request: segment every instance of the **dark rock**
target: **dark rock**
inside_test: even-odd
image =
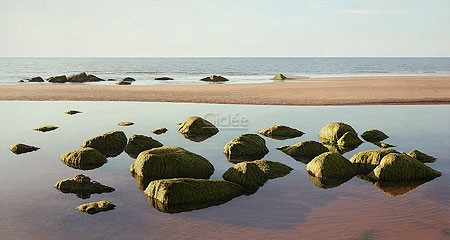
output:
[[[152,131],[152,132],[157,135],[163,134],[164,133],[168,131],[168,129],[166,128],[159,128]]]
[[[65,114],[72,115],[80,113],[82,113],[82,112],[75,110],[68,110],[70,111],[66,111]]]
[[[108,157],[114,157],[122,153],[127,143],[127,138],[124,132],[120,131],[111,131],[98,136],[93,137],[85,141],[82,146],[85,147],[91,147],[96,149],[104,155]]]
[[[60,75],[62,76],[56,76],[48,78],[47,81],[53,83],[64,83],[68,82],[68,80],[66,76],[64,75]]]
[[[112,203],[108,201],[99,201],[97,202],[93,202],[80,205],[76,207],[76,210],[90,214],[95,214],[104,211],[113,210],[115,207],[116,206]]]
[[[360,136],[366,141],[371,142],[379,142],[384,140],[388,138],[388,136],[383,132],[379,130],[375,129],[371,129],[366,131]]]
[[[133,158],[135,158],[142,152],[153,148],[162,147],[163,145],[158,141],[150,137],[142,135],[138,135],[134,134],[130,138],[126,146],[125,147],[125,152]]]
[[[305,133],[301,131],[287,126],[281,125],[275,125],[259,131],[257,132],[265,136],[275,139],[279,140],[283,140],[302,136]]]
[[[155,80],[175,80],[173,78],[167,77],[159,77],[155,78]]]
[[[57,126],[49,125],[44,125],[46,126],[42,126],[38,128],[33,129],[33,130],[43,132],[53,131],[54,130],[59,128]]]
[[[28,82],[45,82],[43,78],[39,76],[38,77],[34,77],[28,80]]]
[[[75,178],[70,178],[58,181],[54,186],[55,188],[64,193],[72,193],[76,194],[80,198],[85,199],[89,198],[91,194],[99,194],[103,193],[112,192],[116,190],[111,187],[103,185],[95,181],[91,181],[91,179],[84,175],[80,174],[73,177]]]
[[[35,151],[39,149],[41,149],[37,147],[24,144],[15,144],[11,146],[10,147],[11,152],[15,153],[16,155],[30,152]]]
[[[221,82],[230,81],[226,78],[221,76],[211,75],[211,76],[200,79],[200,81],[215,82]]]
[[[237,137],[226,144],[224,148],[224,152],[227,157],[231,160],[235,159],[239,159],[239,157],[249,158],[253,160],[260,159],[264,156],[269,152],[265,144],[265,140],[257,134],[244,134]]]

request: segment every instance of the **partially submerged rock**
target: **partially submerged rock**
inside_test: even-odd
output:
[[[280,74],[275,75],[272,79],[273,80],[283,80],[287,79],[287,77],[280,73]]]
[[[223,174],[223,178],[228,181],[236,183],[246,188],[257,188],[263,185],[269,179],[267,175],[260,169],[258,165],[252,162],[242,162],[236,164],[232,167],[231,167]]]
[[[95,149],[90,147],[86,147],[75,150],[70,151],[60,156],[60,160],[66,165],[75,169],[88,170],[94,169],[100,167],[106,163],[107,161],[106,157],[102,153]]]
[[[254,160],[259,159],[266,155],[269,151],[265,144],[265,140],[261,137],[256,134],[244,134],[235,138],[226,144],[224,148],[224,153],[230,160],[242,158],[247,160],[249,159]]]
[[[221,82],[230,81],[226,78],[221,76],[214,75],[211,75],[211,76],[200,79],[200,81],[215,82]]]
[[[42,132],[46,132],[51,131],[57,129],[58,129],[58,127],[53,125],[44,125],[46,126],[42,126],[38,128],[33,129],[33,130]]]
[[[358,146],[363,143],[362,142],[355,133],[351,132],[347,132],[337,141],[337,145],[340,146],[345,147]]]
[[[159,128],[154,130],[151,132],[157,135],[163,134],[164,133],[168,131],[168,129],[166,128]]]
[[[350,162],[351,162],[360,169],[361,173],[366,174],[370,172],[377,166],[380,164],[382,158],[387,155],[391,153],[397,153],[397,151],[392,149],[382,149],[380,150],[369,150],[360,152],[356,154],[350,158]]]
[[[47,81],[53,83],[63,83],[68,82],[68,80],[66,76],[64,75],[60,75],[62,76],[56,76],[48,78]]]
[[[72,115],[80,113],[82,113],[82,112],[75,110],[69,110],[65,112],[65,114]]]
[[[138,175],[149,180],[176,178],[189,178],[208,179],[214,171],[214,167],[208,160],[201,156],[186,150],[180,147],[168,146],[162,146],[164,147],[155,148],[141,152],[134,163],[130,167],[130,171],[132,175]]]
[[[356,138],[358,138],[357,135],[356,131],[349,125],[341,122],[335,122],[328,124],[321,129],[319,133],[319,138],[322,143],[328,144],[337,145],[340,138],[341,139],[347,132],[354,133],[349,135],[353,138],[356,134]],[[348,141],[348,139],[344,139],[340,142],[344,142]],[[349,137],[348,133],[346,137],[346,138],[350,138]]]
[[[296,159],[298,158],[302,158],[303,157],[312,159],[312,158],[317,156],[325,152],[328,152],[328,150],[325,146],[318,142],[314,141],[304,141],[288,146],[284,146],[277,148],[277,149],[282,151],[288,155]]]
[[[28,80],[28,82],[45,82],[43,78],[39,76],[35,77],[33,77]]]
[[[283,177],[288,174],[293,170],[292,168],[282,163],[273,161],[265,160],[257,160],[253,161],[265,174],[268,178],[269,179],[273,179],[281,177]]]
[[[139,154],[140,153],[146,150],[164,146],[160,142],[150,137],[143,135],[139,135],[133,134],[130,138],[124,150],[128,154],[133,158],[136,158]]]
[[[133,82],[129,81],[122,80],[115,83],[118,85],[131,85],[132,83]]]
[[[81,83],[86,82],[91,82],[106,81],[96,76],[90,74],[86,74],[86,72],[82,72],[82,73],[72,75],[68,77],[67,78],[67,82]]]
[[[15,144],[9,147],[10,151],[17,155],[20,154],[31,152],[40,149],[39,147],[32,146],[24,144]]]
[[[345,158],[338,153],[334,152],[326,152],[316,157],[310,162],[307,165],[307,172],[311,175],[320,178],[345,179],[349,179],[355,176],[358,172],[358,168]]]
[[[89,147],[97,149],[99,151],[104,155],[108,157],[114,157],[120,154],[124,149],[127,143],[127,138],[124,132],[120,131],[111,131],[98,136],[93,137],[85,141],[82,146],[85,147]]]
[[[19,83],[25,83],[25,80],[18,80]]]
[[[103,185],[95,181],[91,181],[91,179],[85,175],[79,174],[72,178],[64,179],[57,182],[54,186],[55,188],[64,193],[72,193],[76,194],[80,198],[85,199],[89,198],[91,194],[99,194],[103,193],[112,192],[116,190],[111,187]]]
[[[375,129],[371,129],[366,131],[360,136],[366,141],[371,142],[379,142],[384,140],[388,138],[388,136],[383,132],[379,130]]]
[[[301,131],[287,126],[281,125],[276,125],[263,129],[257,132],[265,136],[270,137],[274,139],[282,140],[287,139],[294,138],[302,136],[305,133]]]
[[[436,158],[420,151],[415,149],[412,149],[408,154],[409,156],[418,160],[423,163],[431,163],[435,162]]]
[[[373,144],[381,148],[386,148],[397,147],[395,146],[387,143],[381,142],[372,142]]]
[[[418,160],[411,157],[407,155],[398,153],[391,153],[382,158],[380,164],[367,176],[371,181],[388,182],[418,181],[421,180],[430,180],[435,178],[441,176],[441,173],[427,166]]]
[[[162,212],[173,213],[189,211],[203,208],[224,203],[234,198],[244,194],[244,190],[240,185],[228,181],[220,180],[194,179],[190,178],[176,178],[172,179],[165,179],[152,181],[148,186],[144,192],[148,198],[151,206]]]
[[[156,77],[155,80],[175,80],[173,78],[167,77]]]
[[[218,133],[219,131],[217,127],[215,126],[210,122],[200,117],[196,116],[192,116],[187,119],[183,122],[181,124],[178,129],[178,131],[186,137],[186,138],[191,139],[194,141],[200,140],[202,141]]]
[[[135,124],[133,122],[125,121],[121,121],[123,122],[119,122],[118,125],[121,126],[130,126]]]
[[[134,78],[130,77],[125,77],[125,78],[121,80],[124,81],[132,82],[136,81]]]
[[[76,207],[76,210],[90,214],[95,214],[104,211],[113,210],[115,207],[115,205],[109,201],[100,201],[96,202],[93,202],[80,205]]]

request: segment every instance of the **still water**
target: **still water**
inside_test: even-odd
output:
[[[0,102],[0,238],[5,239],[183,239],[220,239],[229,238],[254,239],[448,239],[450,232],[450,128],[450,106],[369,106],[317,107],[263,106],[162,103],[86,102]],[[211,179],[221,179],[221,175],[232,165],[222,152],[226,142],[243,133],[251,133],[274,124],[284,124],[306,132],[302,137],[288,140],[276,140],[264,137],[270,152],[263,158],[284,163],[295,169],[285,177],[269,181],[253,195],[239,197],[219,206],[175,214],[162,213],[151,207],[142,191],[138,189],[128,169],[134,160],[125,153],[113,158],[108,158],[108,163],[97,169],[85,171],[70,168],[60,162],[59,156],[67,151],[78,148],[88,138],[112,130],[122,130],[129,136],[133,134],[143,134],[153,137],[165,145],[179,146],[203,156],[211,161],[216,169]],[[306,171],[306,165],[278,151],[276,147],[306,140],[318,140],[318,133],[321,127],[333,121],[340,121],[350,124],[360,133],[371,128],[378,128],[391,136],[385,141],[396,146],[395,150],[408,152],[415,147],[438,158],[436,162],[427,165],[442,172],[442,176],[419,186],[403,194],[394,196],[383,191],[372,184],[356,177],[335,188],[321,189],[311,182]],[[94,194],[88,199],[81,199],[72,194],[64,194],[52,187],[58,181],[82,173],[101,183],[116,188],[112,193]],[[219,133],[203,142],[190,141],[177,132],[177,124],[192,115],[220,119]],[[114,210],[93,215],[78,212],[73,208],[83,203],[108,199],[117,206]],[[16,156],[7,148],[14,143],[24,143],[41,147],[38,151]],[[31,129],[47,124],[59,126],[57,130],[45,133],[37,132]],[[364,143],[355,150],[343,155],[348,158],[359,151],[378,148],[370,143]],[[159,136],[152,134],[151,130],[166,126],[170,131]],[[84,113],[71,116],[63,113],[70,109],[77,109]],[[133,121],[135,125],[127,127],[117,126],[119,121]]]

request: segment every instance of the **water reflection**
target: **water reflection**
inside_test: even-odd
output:
[[[350,180],[351,179],[338,179],[324,178],[320,178],[313,176],[309,173],[307,174],[310,181],[316,186],[323,189],[329,189],[337,187],[346,182]]]
[[[358,148],[361,144],[350,146],[333,145],[329,144],[323,144],[328,150],[333,152],[337,152],[341,154],[343,154],[354,150]]]
[[[225,153],[225,155],[227,159],[230,163],[234,163],[235,164],[246,161],[251,161],[263,159],[264,156],[268,154],[257,155],[249,156],[232,156]]]
[[[215,135],[216,134],[208,135],[194,135],[182,134],[185,138],[191,141],[196,142],[202,142]]]
[[[150,197],[146,196],[149,203],[151,207],[161,212],[168,213],[172,214],[177,213],[192,211],[220,205],[225,203],[229,201],[230,200],[223,201],[205,202],[207,203],[187,204],[177,205],[165,204],[158,200]]]

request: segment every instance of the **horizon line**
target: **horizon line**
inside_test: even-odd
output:
[[[412,56],[0,56],[0,58],[450,58],[450,55],[446,55],[442,56],[438,55],[422,56],[416,56],[410,55]]]

